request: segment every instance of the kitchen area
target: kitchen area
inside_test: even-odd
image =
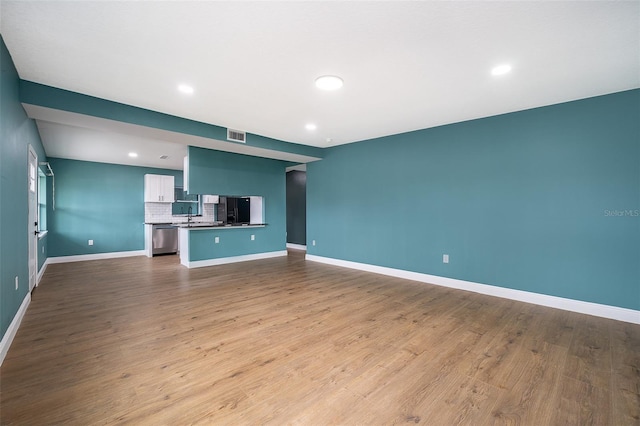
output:
[[[149,257],[163,255],[180,254],[181,264],[194,268],[191,250],[192,231],[232,231],[243,229],[265,228],[264,205],[263,196],[247,195],[240,196],[199,194],[190,194],[181,187],[176,186],[174,176],[146,174],[144,180],[145,222],[145,254]],[[237,238],[227,238],[223,238],[219,235],[212,236],[209,243],[222,248],[223,243]],[[257,240],[255,230],[248,238],[246,250],[251,251],[250,243]]]

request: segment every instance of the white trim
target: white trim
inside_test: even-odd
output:
[[[139,250],[135,251],[113,252],[105,253],[101,253],[82,255],[63,256],[55,257],[48,257],[47,262],[52,264],[73,262],[95,260],[129,257],[140,256],[145,256],[146,254],[145,250]]]
[[[255,260],[286,256],[288,255],[286,249],[281,251],[267,252],[263,253],[244,255],[222,258],[183,262],[182,264],[190,268],[194,268],[212,266],[233,263]]]
[[[292,243],[287,243],[286,246],[288,248],[297,250],[301,250],[305,251],[307,250],[307,246],[305,245],[296,244]]]
[[[44,274],[49,263],[49,259],[47,258],[42,266],[38,272],[36,280],[36,286],[38,286],[40,281],[42,278]]]
[[[385,267],[306,254],[306,260],[375,273],[447,287],[534,304],[601,317],[637,324],[640,324],[640,311],[624,308],[542,294],[455,279]]]
[[[28,286],[30,292],[37,286],[39,250],[38,244],[40,239],[37,234],[37,227],[40,220],[39,197],[39,181],[38,177],[39,163],[38,155],[32,145],[28,143],[27,164],[27,170],[28,178],[27,183],[28,209],[27,213],[29,226],[27,228],[28,248],[30,249],[28,252]],[[35,161],[33,173],[36,175],[31,177],[31,167],[32,163],[31,156]],[[34,190],[31,192],[31,179],[34,181]],[[32,226],[36,225],[35,234]],[[32,192],[33,194],[33,202],[32,199]]]
[[[306,172],[306,164],[297,164],[299,165],[291,166],[290,166],[286,168],[286,172],[295,171],[301,171]]]
[[[17,332],[21,322],[31,301],[31,294],[32,293],[28,292],[9,326],[4,335],[0,343],[0,366],[1,366],[6,356],[14,338]]]

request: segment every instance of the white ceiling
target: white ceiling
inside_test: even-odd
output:
[[[640,87],[640,1],[540,2],[435,2],[417,1],[337,2],[205,1],[197,2],[123,1],[119,2],[1,1],[1,32],[22,79],[207,123],[238,129],[285,141],[325,147]],[[117,132],[107,137],[100,131],[90,131],[76,123],[57,124],[38,123],[48,155],[69,155],[77,140],[120,149],[139,141]],[[323,74],[337,74],[345,80],[342,90],[324,93],[314,87],[314,79]],[[512,64],[513,72],[500,78],[490,75],[491,67],[503,63]],[[194,86],[194,95],[183,95],[175,89],[182,82]],[[148,146],[158,156],[169,146]],[[304,128],[310,121],[318,126],[312,133]]]

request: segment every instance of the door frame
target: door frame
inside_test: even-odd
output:
[[[29,143],[28,148],[27,177],[27,187],[28,205],[27,218],[28,224],[27,228],[28,248],[28,279],[29,293],[37,286],[38,262],[38,222],[39,218],[38,205],[38,190],[39,180],[38,169],[39,165],[38,160],[38,155]],[[34,163],[32,169],[32,158]],[[32,194],[32,184],[33,186],[33,197]]]

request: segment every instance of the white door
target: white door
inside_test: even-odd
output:
[[[38,174],[37,170],[38,166],[38,161],[36,153],[30,145],[29,148],[28,177],[28,254],[29,284],[29,291],[33,290],[36,284],[37,264],[38,230],[38,225],[37,223],[38,217],[37,208],[38,210],[37,196]]]

